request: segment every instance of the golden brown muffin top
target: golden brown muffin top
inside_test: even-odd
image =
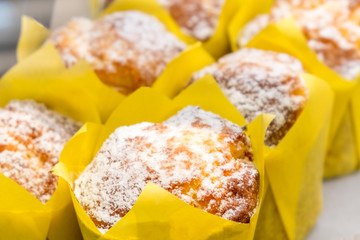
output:
[[[49,172],[58,161],[61,152],[65,144],[75,133],[80,128],[80,124],[71,119],[56,112],[49,110],[43,105],[30,100],[13,100],[3,108],[0,108],[0,171],[4,176],[8,177],[18,183],[36,197],[43,203],[47,202],[55,191],[57,184],[57,177],[50,174]]]
[[[177,56],[182,51],[186,48],[186,44],[179,39],[165,28],[165,27],[157,18],[138,11],[126,11],[122,12],[116,12],[93,22],[83,18],[74,18],[68,24],[54,32],[49,39],[55,44],[67,66],[71,66],[82,58],[89,62],[102,81],[120,91],[124,93],[129,93],[141,86],[150,86],[161,74],[169,62]]]
[[[74,192],[77,198],[101,232],[105,232],[117,222],[131,209],[147,182],[152,182],[164,188],[185,202],[200,209],[227,219],[242,222],[248,222],[255,210],[257,202],[259,175],[252,161],[252,151],[249,140],[240,127],[209,112],[193,107],[188,107],[173,117],[161,124],[145,123],[120,127],[106,140],[94,159],[75,182]]]
[[[266,133],[265,142],[268,146],[276,145],[282,139],[293,124],[303,108],[308,96],[308,92],[304,80],[299,76],[303,71],[301,62],[295,58],[287,54],[261,50],[250,48],[244,48],[233,53],[231,53],[219,59],[217,63],[204,68],[193,75],[192,80],[196,80],[208,74],[212,75],[219,85],[223,92],[249,123],[262,113],[269,113],[275,115],[275,118],[270,125]]]
[[[360,28],[359,21],[360,17],[358,5],[355,1],[343,0],[330,1],[328,0],[307,1],[287,0],[275,0],[270,14],[262,14],[257,16],[244,27],[240,34],[238,44],[243,47],[254,36],[269,24],[270,21],[278,21],[286,17],[292,16],[295,20],[299,28],[301,29],[308,41],[309,46],[315,51],[319,59],[339,74],[350,80],[355,79],[360,72]]]

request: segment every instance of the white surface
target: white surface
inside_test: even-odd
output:
[[[324,197],[323,211],[319,218],[318,222],[308,237],[307,240],[352,240],[356,240],[360,239],[360,171],[344,177],[324,181],[323,195]]]

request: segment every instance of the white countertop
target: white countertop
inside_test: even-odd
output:
[[[324,182],[323,195],[324,200],[323,211],[319,218],[317,223],[314,228],[310,233],[307,240],[360,240],[360,172],[357,172],[350,175],[343,177],[327,180]]]

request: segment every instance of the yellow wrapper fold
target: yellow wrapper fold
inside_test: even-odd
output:
[[[230,24],[231,20],[237,11],[239,7],[239,0],[225,0],[221,13],[219,17],[218,24],[214,33],[209,39],[204,42],[204,48],[209,52],[217,59],[229,52],[230,52],[230,44],[227,32],[228,25]]]
[[[51,44],[47,44],[21,61],[6,73],[0,81],[0,107],[4,106],[13,99],[31,99],[44,104],[49,108],[81,122],[91,122],[100,123],[107,118],[123,97],[111,89],[103,85],[95,76],[89,67],[80,63],[67,71],[55,48]],[[1,237],[5,239],[79,239],[81,235],[74,210],[71,201],[71,197],[67,189],[67,183],[60,179],[56,190],[52,197],[46,204],[42,203],[18,184],[0,174],[0,193],[1,197],[0,208],[0,227]],[[109,99],[103,99],[104,94]]]
[[[354,125],[355,131],[356,147],[357,153],[356,151],[357,157],[357,161],[358,159],[357,165],[357,169],[360,169],[360,84],[357,86],[352,97],[351,103],[352,117],[352,122]],[[358,81],[360,81],[359,78]]]
[[[357,162],[357,158],[355,150],[355,132],[351,117],[351,99],[357,84],[357,81],[349,81],[343,78],[330,69],[317,59],[316,55],[308,46],[306,40],[292,19],[285,19],[275,24],[271,24],[259,34],[252,39],[248,45],[250,47],[256,47],[269,50],[273,50],[281,52],[285,52],[298,58],[303,64],[306,71],[320,77],[326,81],[334,92],[334,102],[330,126],[327,150],[328,151],[325,162],[324,177],[330,177],[342,175],[354,171]],[[272,35],[272,39],[268,38]]]
[[[191,77],[192,73],[214,62],[213,58],[203,47],[201,43],[198,42],[191,45],[170,62],[152,86],[170,97],[174,97],[180,90],[184,88]],[[102,116],[102,121],[106,119],[112,111],[125,96],[119,94],[100,83],[96,76],[91,70],[90,66],[82,60],[72,67],[73,70],[68,71],[66,75],[74,81],[80,79],[79,83],[96,98],[97,104],[101,106]],[[28,17],[23,17],[22,24],[22,30],[17,50],[18,56],[21,56],[20,60],[25,58],[37,51],[43,42],[47,39],[40,35],[35,37],[31,32],[47,31],[46,37],[50,32],[34,20]],[[137,7],[141,10],[147,13],[152,14],[159,18],[166,26],[171,31],[177,35],[182,39],[187,37],[175,30],[177,27],[164,9],[160,9],[155,7],[148,7],[153,5],[150,1],[142,0],[143,6],[137,0],[133,2],[130,0],[128,1],[121,1],[121,4],[115,6],[111,5],[102,15],[106,13],[111,13],[112,11],[129,10],[133,9]],[[44,60],[51,57],[60,58],[53,53],[52,57],[44,55]],[[86,76],[89,82],[83,81]],[[141,6],[145,9],[138,7]]]
[[[327,154],[324,167],[324,178],[332,177],[346,174],[355,170],[358,164],[359,159],[356,135],[360,135],[354,130],[360,128],[356,125],[360,124],[360,116],[356,111],[351,110],[357,105],[355,92],[357,81],[349,81],[333,71],[324,64],[319,61],[314,51],[310,49],[305,38],[296,25],[293,19],[288,18],[275,23],[270,24],[250,41],[247,46],[263,49],[287,53],[299,59],[303,64],[306,71],[321,78],[327,82],[335,93],[327,149]],[[241,9],[232,22],[229,28],[229,33],[231,40],[233,50],[237,50],[236,40],[241,31],[242,27],[249,21],[254,18],[257,14],[266,13],[270,11],[272,0],[268,0],[264,5],[251,1],[244,2]]]
[[[97,122],[105,122],[112,112],[125,97],[107,86],[103,84],[85,61],[80,61],[69,69],[66,69],[59,54],[52,44],[48,43],[36,51],[27,58],[6,73],[2,79],[3,92],[1,95],[0,104],[2,104],[10,99],[16,98],[21,99],[27,98],[33,95],[33,99],[41,102],[43,98],[47,98],[51,95],[51,102],[47,99],[47,105],[60,112],[66,114],[71,110],[76,116],[74,119],[84,122],[88,121]],[[58,107],[58,102],[64,102],[68,103]],[[64,109],[69,105],[73,109]]]
[[[92,104],[96,107],[97,111],[100,115],[100,121],[104,123],[121,102],[125,99],[125,96],[119,93],[105,84],[103,84],[101,80],[99,80],[97,76],[88,63],[84,60],[80,60],[79,62],[60,75],[59,78],[62,81],[67,81],[74,85],[76,85],[78,89],[82,89],[86,93]],[[80,98],[80,96],[74,96],[73,99]],[[51,57],[48,54],[47,57]]]
[[[35,20],[27,16],[22,16],[22,25],[19,39],[17,49],[17,60],[20,61],[24,59],[38,49],[50,35],[49,31],[42,25]]]
[[[231,46],[232,51],[236,51],[239,47],[237,43],[237,39],[245,25],[259,14],[264,14],[269,12],[272,6],[273,0],[263,0],[260,2],[256,0],[252,1],[244,0],[239,0],[239,8],[229,24],[227,29]]]
[[[63,180],[59,180],[57,189],[50,200],[46,204],[42,204],[40,201],[19,185],[2,174],[0,174],[0,193],[1,197],[0,202],[0,227],[1,237],[5,239],[42,239],[64,239],[63,236],[67,239],[78,239],[80,234],[69,194],[66,190],[66,185]],[[71,92],[75,92],[85,97],[70,84],[56,80],[59,73],[65,69],[60,59],[52,58],[47,61],[43,61],[44,51],[48,50],[50,46],[46,47],[34,55],[23,61],[8,72],[0,82],[0,106],[2,107],[8,103],[11,99],[33,99],[44,104],[53,109],[78,120],[99,122],[100,118],[95,108],[85,100],[73,99]]]
[[[271,24],[252,39],[247,46],[266,50],[270,50],[287,53],[296,57],[301,61],[308,72],[320,77],[325,80],[326,84],[316,77],[305,74],[304,78],[310,91],[310,97],[302,113],[293,126],[277,147],[269,151],[265,158],[265,167],[269,183],[264,199],[264,204],[261,210],[255,239],[303,239],[310,229],[315,223],[322,206],[321,187],[321,179],[323,175],[324,157],[330,143],[329,139],[333,139],[339,125],[349,104],[349,96],[355,84],[343,79],[320,62],[313,51],[307,46],[307,42],[291,19],[286,19],[276,24]],[[269,11],[272,1],[267,1],[265,5],[260,7],[253,3],[244,2],[243,6],[247,13],[245,16],[237,15],[229,29],[233,50],[237,49],[236,40],[243,26],[258,14]]]
[[[275,149],[267,149],[265,156],[265,169],[269,184],[265,190],[265,194],[260,212],[255,238],[258,239],[302,239],[314,224],[321,210],[322,202],[321,190],[323,170],[323,162],[324,158],[333,98],[333,93],[327,84],[319,78],[305,73],[303,76],[309,90],[309,99],[302,113],[293,126]],[[197,96],[216,96],[215,92],[200,90],[203,89],[209,90],[203,84],[199,85],[198,91],[192,91],[198,85],[194,84],[179,95],[174,101],[185,96],[188,100],[183,100],[180,102],[194,101],[198,104],[204,101]],[[228,110],[223,109],[227,104],[216,105],[210,101],[204,103],[204,109],[211,108],[215,108],[220,112],[229,113],[237,110],[231,105]],[[242,117],[237,119],[232,118],[234,122],[242,124],[246,121]],[[209,81],[207,84],[216,84]]]
[[[104,7],[104,1],[100,0],[89,0],[89,5],[91,13],[91,16],[94,18],[99,15]]]
[[[150,88],[141,88],[124,100],[114,112],[105,125],[87,124],[68,142],[62,154],[60,162],[52,171],[69,182],[69,188],[82,233],[85,240],[92,239],[201,239],[252,239],[261,205],[259,205],[249,224],[242,224],[220,218],[202,211],[186,204],[165,190],[151,183],[147,184],[130,212],[124,217],[107,232],[102,235],[78,202],[71,189],[73,182],[95,155],[106,138],[119,126],[133,124],[145,121],[156,122],[161,122],[173,115],[184,106],[193,103],[197,106],[201,101],[208,104],[203,108],[211,111],[211,102],[217,103],[219,100],[226,109],[233,109],[227,106],[228,102],[211,77],[208,76],[190,87],[178,96],[175,100],[171,100],[165,96]],[[260,183],[259,200],[262,199],[264,181],[263,164],[262,160],[263,154],[263,142],[265,130],[272,117],[263,115],[247,126],[249,136],[250,136],[254,152],[255,162],[260,174]],[[238,111],[230,112],[223,110],[219,114],[237,122],[241,118]],[[206,100],[198,100],[203,97],[201,91],[212,92],[217,95],[208,95]],[[201,90],[198,99],[186,91],[197,92],[197,88]],[[189,95],[194,99],[187,99]],[[214,112],[219,108],[215,107]]]
[[[214,63],[214,59],[207,53],[199,42],[189,47],[184,51],[177,57],[170,62],[167,66],[164,71],[155,82],[152,87],[162,93],[171,98],[175,96],[186,86],[190,79],[193,73],[197,71],[210,64]]]
[[[264,232],[261,228],[269,228],[269,224],[273,221],[273,217],[279,216],[278,224],[282,224],[286,234],[279,232],[279,235],[286,235],[288,239],[303,239],[308,231],[315,223],[322,206],[322,187],[323,163],[324,159],[332,106],[333,95],[328,85],[323,81],[312,75],[305,74],[301,77],[305,79],[310,95],[307,103],[300,116],[287,134],[277,146],[273,149],[269,149],[265,157],[265,169],[269,182],[269,187],[265,195],[274,195],[264,197],[275,200],[272,203],[269,201],[265,203],[263,209],[265,213],[260,212],[260,219],[256,233],[257,239],[264,239],[262,235]],[[265,205],[276,205],[268,207],[274,210],[272,211],[266,210]],[[276,209],[279,213],[273,213]],[[278,235],[276,239],[280,239]]]
[[[165,8],[160,5],[157,0],[118,0],[111,3],[100,15],[108,14],[115,11],[121,11],[125,10],[134,9],[146,12],[153,15],[157,16],[168,28],[171,31],[181,39],[189,44],[194,43],[196,40],[193,38],[182,33],[181,29],[171,15],[167,12]],[[231,20],[234,15],[239,7],[239,0],[225,0],[221,12],[219,16],[218,22],[213,34],[209,39],[203,42],[205,50],[207,50],[213,57],[218,58],[230,51],[230,43],[228,39],[227,31],[227,27]],[[90,0],[90,5],[91,3],[93,13],[100,11],[95,8],[97,7],[102,7],[98,0]]]
[[[86,98],[90,98],[92,103],[98,110],[89,109],[78,116],[84,116],[85,121],[93,121],[98,122],[98,119],[89,118],[87,115],[92,113],[96,115],[100,112],[100,121],[104,123],[111,113],[124,98],[124,96],[107,86],[101,82],[88,64],[83,59],[67,70],[66,69],[59,54],[52,44],[48,43],[43,45],[50,33],[47,29],[30,17],[23,16],[22,21],[22,28],[17,49],[18,60],[21,61],[35,53],[37,57],[33,57],[33,62],[27,60],[27,64],[21,64],[21,70],[16,70],[16,74],[20,74],[28,83],[17,89],[15,94],[19,94],[23,91],[27,91],[26,85],[38,84],[32,81],[33,77],[30,73],[38,70],[33,66],[38,65],[44,69],[49,73],[47,78],[41,77],[41,82],[36,91],[46,94],[52,91],[44,87],[52,83],[47,84],[46,81],[50,80],[55,81],[55,78],[63,84],[67,82],[73,86],[76,85],[77,89],[81,89],[81,93],[67,93],[73,95],[73,106],[76,106],[84,102],[82,100],[78,101],[77,99],[82,99],[85,94]],[[59,91],[59,94],[56,90],[52,95],[61,95],[66,89]],[[33,32],[43,32],[43,35],[34,35]],[[11,80],[18,77],[11,75]],[[59,100],[61,100],[61,96],[58,96]],[[80,119],[78,120],[85,122]]]

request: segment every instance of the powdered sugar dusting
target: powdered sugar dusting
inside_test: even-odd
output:
[[[75,182],[74,194],[102,233],[104,233],[124,216],[131,209],[147,182],[151,181],[167,190],[187,203],[205,211],[235,221],[248,222],[257,204],[258,182],[258,173],[252,161],[252,152],[249,139],[243,132],[241,128],[213,114],[194,107],[188,107],[161,125],[145,122],[130,126],[119,127],[104,143],[94,159]]]
[[[181,128],[192,127],[198,127],[211,129],[213,131],[226,133],[226,131],[230,133],[229,137],[231,137],[231,134],[240,132],[239,126],[229,121],[224,120],[217,115],[210,112],[205,111],[198,107],[188,107],[181,111],[180,111],[175,115],[164,122],[164,124],[170,125]],[[251,143],[246,143],[249,144]]]
[[[94,22],[87,23],[92,26],[86,25],[86,30],[78,31],[72,31],[74,24],[77,29],[82,27],[82,21],[75,19],[70,21],[68,25],[54,33],[50,38],[61,52],[64,61],[69,65],[71,65],[81,58],[85,58],[95,70],[98,75],[104,82],[125,93],[129,93],[141,86],[150,86],[164,70],[167,64],[186,48],[186,44],[179,39],[165,28],[165,27],[157,18],[138,11],[125,11],[123,12],[116,12],[106,16]],[[63,38],[69,35],[68,42],[64,42]],[[66,54],[74,50],[79,54]],[[76,44],[80,40],[84,43],[82,45]],[[79,39],[75,36],[78,35]]]
[[[266,133],[266,142],[269,146],[277,144],[290,128],[300,113],[305,104],[308,95],[305,83],[299,75],[303,70],[301,62],[294,58],[286,54],[249,48],[245,48],[227,55],[219,59],[218,62],[199,71],[193,75],[193,80],[199,79],[207,74],[211,74],[218,83],[224,93],[249,123],[262,113],[270,113],[276,116],[270,125]]]
[[[67,67],[74,65],[79,59],[88,57],[89,53],[89,49],[90,37],[89,32],[93,26],[92,21],[86,18],[77,17],[70,20],[67,25],[53,32],[48,40],[52,41],[55,46],[59,51],[64,62]]]
[[[359,16],[356,16],[358,10],[351,1],[345,0],[330,1],[322,0],[312,1],[276,0],[272,8],[270,14],[263,14],[259,15],[249,22],[240,33],[238,40],[239,46],[244,46],[254,36],[267,26],[270,21],[276,22],[286,17],[292,16],[304,34],[308,41],[309,46],[315,51],[319,59],[339,74],[350,80],[356,79],[360,72],[360,47],[359,49],[360,35]]]
[[[44,203],[48,201],[55,190],[57,185],[57,177],[48,173],[58,161],[60,153],[66,143],[80,127],[80,123],[77,122],[56,112],[49,110],[43,105],[30,100],[13,100],[3,108],[0,108],[0,172],[5,176],[15,181]]]
[[[201,41],[205,41],[212,36],[218,24],[219,18],[223,5],[225,1],[223,0],[158,0],[159,3],[167,9],[175,20],[180,26],[185,33]]]
[[[97,47],[101,47],[102,42],[94,40],[92,47],[94,51],[94,55],[100,56],[105,55],[110,62],[117,62],[124,63],[136,61],[139,69],[144,69],[143,74],[147,75],[147,71],[150,72],[146,65],[152,61],[157,63],[154,74],[158,76],[163,70],[168,62],[172,60],[178,53],[186,47],[186,45],[176,38],[174,35],[167,31],[163,24],[156,19],[156,18],[137,11],[129,11],[125,12],[117,12],[106,16],[97,22],[95,23],[93,36],[110,37],[112,33],[116,35],[113,40],[111,45],[103,52],[104,48],[97,49]],[[132,45],[133,45],[131,49],[126,49]],[[112,71],[111,67],[107,70]],[[98,67],[102,68],[103,66],[99,65]]]

